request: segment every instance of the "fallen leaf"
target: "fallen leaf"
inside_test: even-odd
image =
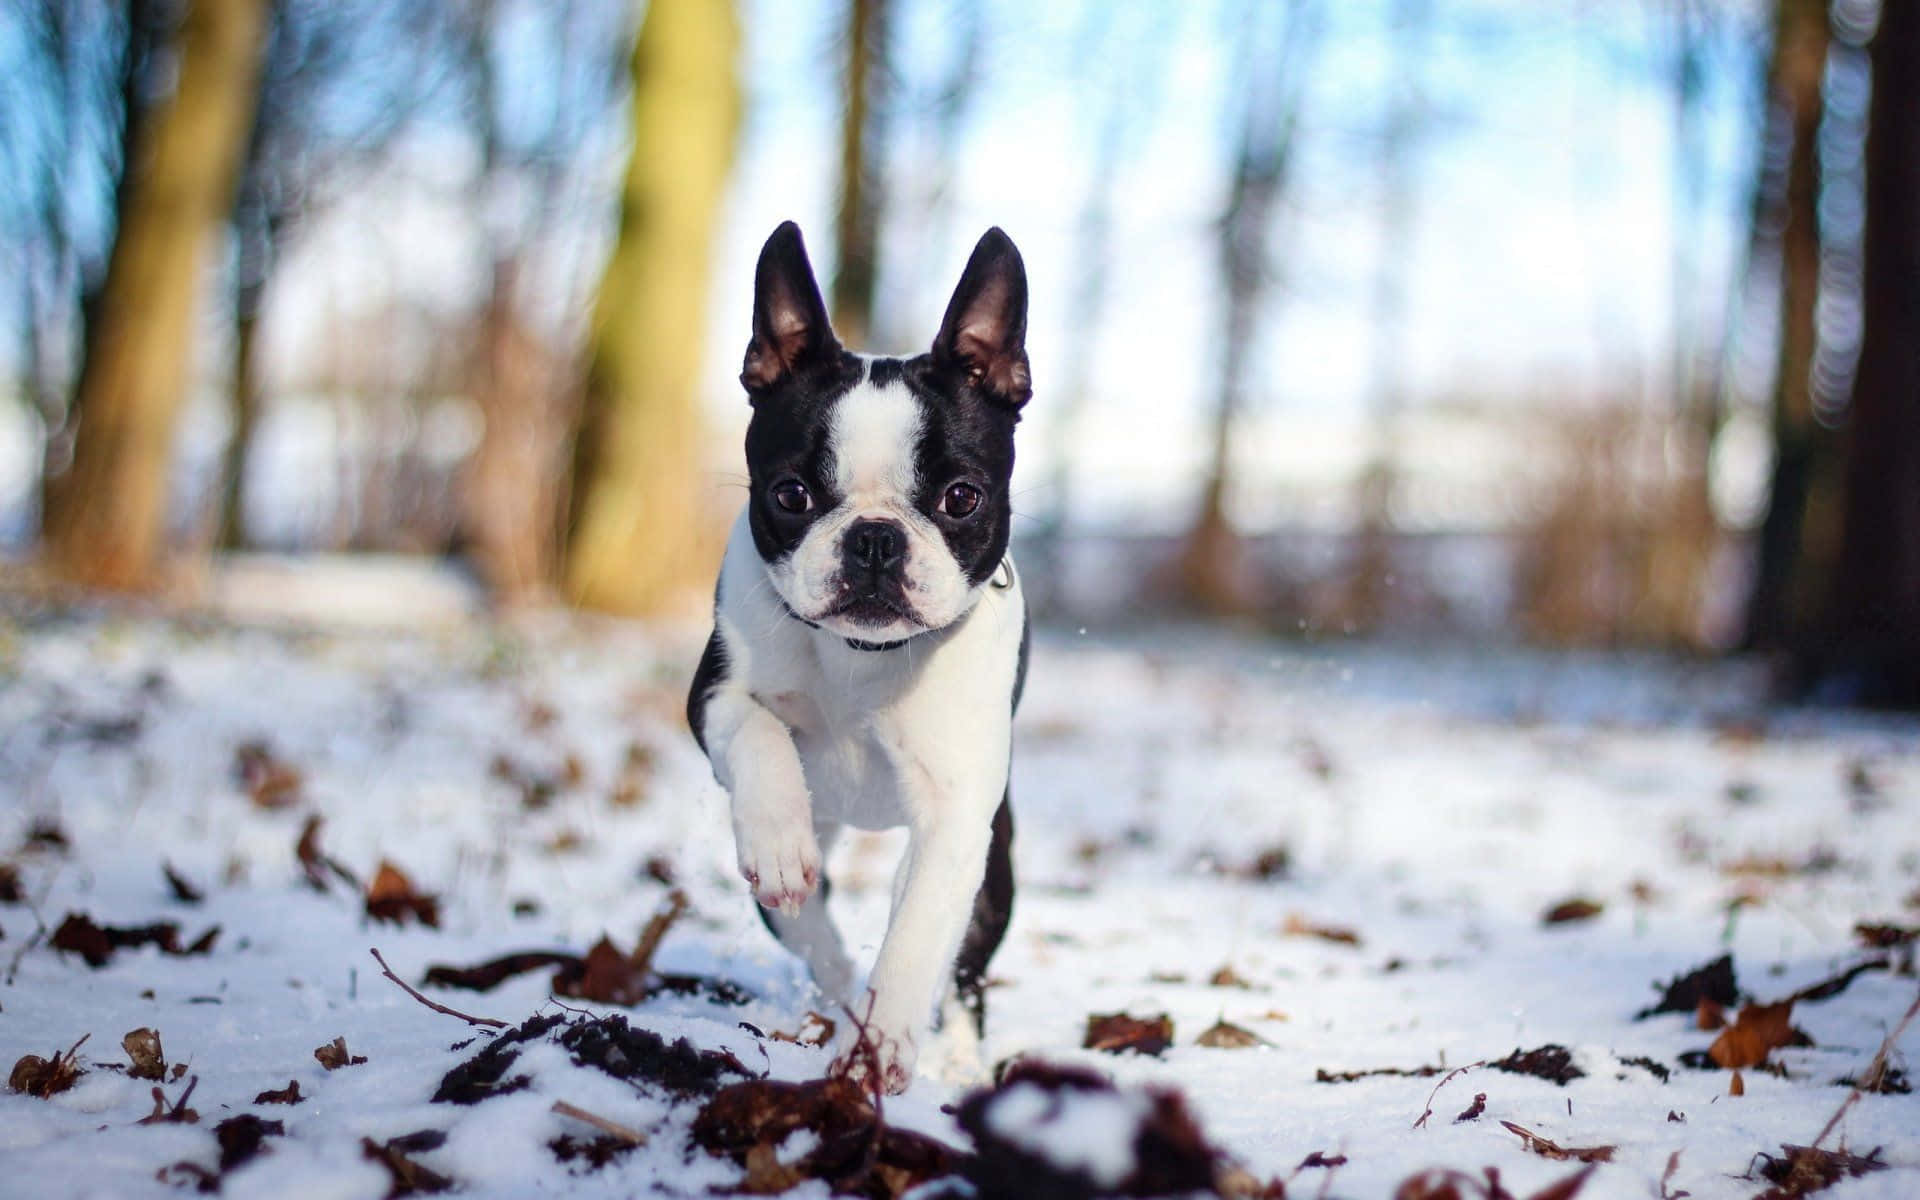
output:
[[[263,739],[253,739],[239,745],[235,750],[234,775],[255,806],[267,810],[284,809],[297,803],[301,799],[302,776],[299,770],[276,756],[269,743]]]
[[[1741,1097],[1745,1095],[1745,1087],[1742,1075],[1739,1070],[1734,1070],[1729,1083],[1728,1094],[1732,1097]]]
[[[335,1038],[332,1042],[317,1048],[313,1052],[315,1058],[327,1071],[334,1071],[347,1067],[364,1064],[367,1060],[365,1056],[357,1055],[350,1055],[343,1035]]]
[[[188,1101],[197,1086],[197,1076],[190,1078],[178,1101],[170,1102],[166,1100],[163,1089],[157,1085],[150,1090],[155,1107],[152,1113],[138,1121],[140,1125],[173,1123],[196,1124],[199,1118],[197,1111],[188,1106]]]
[[[1453,1123],[1461,1123],[1476,1120],[1484,1113],[1487,1097],[1485,1093],[1476,1093],[1469,1107],[1455,1117]]]
[[[489,766],[489,773],[493,778],[509,785],[517,791],[523,808],[530,811],[538,811],[548,807],[566,784],[564,775],[558,776],[536,771],[503,753],[495,755]]]
[[[367,916],[374,920],[403,925],[409,916],[430,928],[439,928],[438,897],[418,892],[409,877],[390,861],[382,859],[366,892],[364,908]]]
[[[1336,1072],[1323,1068],[1316,1069],[1315,1081],[1321,1083],[1347,1083],[1380,1076],[1423,1078],[1444,1074],[1448,1068],[1435,1065],[1425,1065],[1415,1068],[1404,1068],[1388,1067]]]
[[[1533,1153],[1555,1160],[1568,1160],[1590,1163],[1610,1162],[1617,1147],[1612,1145],[1588,1147],[1564,1147],[1521,1126],[1509,1121],[1501,1121],[1502,1126],[1520,1137],[1524,1148]]]
[[[1858,922],[1854,927],[1855,937],[1863,947],[1871,949],[1889,949],[1913,944],[1920,936],[1920,926],[1905,926],[1889,923]]]
[[[154,1029],[142,1027],[131,1031],[124,1035],[122,1045],[133,1064],[127,1072],[131,1078],[161,1081],[166,1077],[167,1068],[160,1037]]]
[[[1797,1035],[1791,1024],[1793,1001],[1789,1000],[1767,1005],[1750,1004],[1741,1008],[1734,1024],[1721,1032],[1707,1051],[1711,1060],[1722,1068],[1758,1067],[1764,1065],[1771,1050],[1793,1043]]]
[[[1353,930],[1341,927],[1313,923],[1299,913],[1292,913],[1286,917],[1281,931],[1285,936],[1311,937],[1330,942],[1357,947],[1361,944],[1360,936]]]
[[[204,893],[189,882],[168,862],[163,861],[162,866],[164,876],[175,899],[184,904],[193,905],[201,903],[204,899]]]
[[[1526,1075],[1547,1080],[1563,1086],[1575,1079],[1584,1077],[1585,1072],[1573,1064],[1571,1052],[1557,1044],[1547,1044],[1533,1050],[1522,1052],[1518,1048],[1506,1058],[1488,1062],[1487,1067],[1508,1073]]]
[[[1237,1049],[1250,1048],[1267,1044],[1265,1039],[1239,1026],[1221,1020],[1198,1036],[1196,1044],[1206,1048]]]
[[[243,1114],[218,1122],[213,1131],[220,1148],[219,1166],[222,1172],[233,1170],[256,1157],[262,1152],[264,1139],[268,1136],[283,1136],[285,1132],[284,1122],[277,1120],[267,1120],[252,1114]]]
[[[56,949],[79,954],[88,965],[97,969],[106,965],[116,950],[152,945],[169,956],[201,955],[210,952],[219,934],[219,926],[211,927],[190,945],[182,947],[179,938],[179,926],[172,922],[158,922],[143,926],[100,926],[85,914],[70,912],[51,937],[50,944]]]
[[[1589,899],[1576,897],[1557,903],[1546,911],[1542,917],[1542,923],[1547,925],[1584,922],[1600,916],[1604,911],[1604,904]]]
[[[1241,976],[1229,965],[1223,965],[1210,975],[1208,981],[1209,986],[1237,988],[1243,990],[1252,990],[1254,986],[1251,982]]]
[[[554,966],[569,967],[577,971],[583,967],[581,955],[563,951],[527,951],[508,954],[471,967],[462,968],[439,964],[430,966],[423,977],[422,986],[438,986],[485,992],[497,987],[506,980],[531,971]]]
[[[1724,1007],[1718,1002],[1710,997],[1702,995],[1695,1013],[1695,1027],[1701,1031],[1715,1031],[1726,1025]]]
[[[447,1137],[443,1131],[423,1130],[377,1143],[363,1136],[361,1143],[363,1157],[384,1166],[390,1175],[389,1199],[420,1193],[436,1193],[449,1190],[455,1185],[453,1180],[414,1160],[411,1155],[433,1150],[443,1145]]]
[[[1859,962],[1833,976],[1796,991],[1787,1001],[1795,1003],[1824,1001],[1842,993],[1861,974],[1871,971],[1890,969],[1892,965],[1886,957],[1878,957]]]
[[[1778,1158],[1762,1153],[1758,1157],[1764,1161],[1759,1171],[1760,1176],[1776,1186],[1760,1194],[1754,1200],[1790,1200],[1822,1190],[1845,1178],[1862,1176],[1886,1169],[1890,1165],[1880,1158],[1880,1149],[1876,1148],[1865,1156],[1813,1147],[1783,1144],[1784,1155]]]
[[[768,1036],[774,1041],[817,1048],[826,1045],[833,1037],[836,1030],[836,1021],[810,1009],[794,1034],[775,1031]]]
[[[69,1089],[85,1071],[77,1065],[77,1051],[90,1035],[84,1035],[65,1052],[56,1052],[50,1060],[30,1053],[16,1061],[9,1076],[9,1090],[44,1099]]]
[[[324,821],[316,814],[306,820],[296,845],[296,857],[310,886],[322,893],[329,891],[331,879],[336,878],[356,892],[362,890],[359,880],[353,872],[320,849],[319,833]]]
[[[1634,1019],[1639,1020],[1662,1013],[1696,1013],[1703,996],[1724,1007],[1737,1004],[1739,997],[1731,955],[1724,955],[1700,967],[1677,977],[1664,986],[1662,1000],[1636,1014]]]
[[[1089,1015],[1082,1048],[1114,1053],[1129,1051],[1157,1057],[1173,1044],[1174,1026],[1169,1015],[1161,1014],[1142,1019],[1123,1013]]]
[[[290,1080],[286,1088],[277,1090],[268,1090],[258,1093],[252,1101],[256,1104],[278,1104],[293,1105],[301,1103],[306,1097],[302,1096],[298,1080]]]

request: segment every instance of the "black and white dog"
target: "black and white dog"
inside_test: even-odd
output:
[[[976,244],[929,352],[907,359],[854,355],[835,338],[797,226],[788,221],[772,233],[757,262],[752,332],[741,377],[754,409],[745,439],[750,495],[733,528],[717,586],[715,626],[690,690],[688,721],[730,798],[739,865],[776,937],[807,962],[818,987],[865,1019],[886,1090],[905,1090],[936,1007],[945,998],[946,1025],[982,1030],[985,968],[1007,929],[1013,893],[1008,783],[1011,719],[1025,678],[1028,638],[1023,590],[1008,553],[1014,427],[1032,389],[1024,346],[1027,298],[1024,265],[1012,241],[995,227]],[[909,829],[909,844],[896,876],[889,924],[864,997],[851,998],[852,965],[825,908],[824,856],[841,827]]]

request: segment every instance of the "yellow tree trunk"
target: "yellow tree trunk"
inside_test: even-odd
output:
[[[722,518],[714,489],[703,485],[698,377],[705,334],[711,253],[741,110],[736,58],[740,31],[732,0],[651,0],[632,56],[634,141],[623,192],[620,235],[601,283],[592,328],[592,355],[576,447],[564,581],[569,600],[586,607],[638,615],[670,610],[690,586],[704,587],[712,576]]]
[[[163,545],[175,427],[188,376],[200,278],[209,241],[231,204],[239,155],[253,119],[267,0],[193,0],[177,33],[178,83],[135,148],[132,189],[110,259],[89,353],[75,392],[79,421],[72,466],[50,489],[43,531],[49,561],[59,573],[82,585],[126,589],[152,583]]]

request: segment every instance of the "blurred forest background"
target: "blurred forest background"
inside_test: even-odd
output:
[[[116,590],[184,589],[239,551],[450,555],[504,608],[561,603],[654,616],[704,610],[723,531],[741,502],[739,357],[747,339],[753,254],[779,219],[803,223],[842,338],[866,349],[912,352],[928,341],[969,246],[987,224],[1006,227],[1029,262],[1036,397],[1022,430],[1016,532],[1042,618],[1107,626],[1178,613],[1304,635],[1377,633],[1773,653],[1795,689],[1842,700],[1920,703],[1920,4],[1909,0],[1235,0],[1036,4],[992,0],[6,0],[0,20],[0,540],[10,578]]]

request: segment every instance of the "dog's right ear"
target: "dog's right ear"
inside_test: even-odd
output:
[[[752,337],[739,380],[754,399],[806,363],[840,350],[797,225],[787,220],[772,233],[762,249],[756,269]]]

